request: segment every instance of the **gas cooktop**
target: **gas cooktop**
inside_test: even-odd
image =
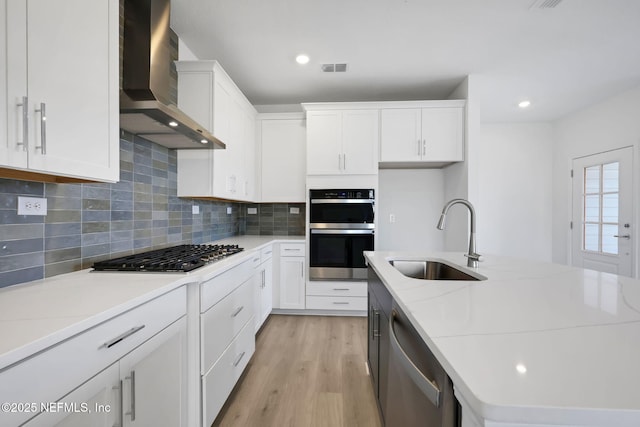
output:
[[[189,245],[185,244],[141,253],[93,263],[93,271],[125,271],[148,272],[187,272],[245,250],[237,245]]]

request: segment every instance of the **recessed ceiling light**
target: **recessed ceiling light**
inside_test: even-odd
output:
[[[178,123],[174,121],[172,121],[168,123],[169,125],[169,126],[173,127],[177,127],[178,125]]]
[[[296,62],[299,64],[303,65],[308,63],[310,59],[308,55],[304,54],[301,54],[296,57]]]
[[[518,107],[524,109],[524,108],[528,108],[531,104],[532,103],[528,100],[524,100],[518,103]]]

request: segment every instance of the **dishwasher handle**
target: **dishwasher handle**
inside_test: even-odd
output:
[[[392,347],[398,355],[403,368],[413,382],[430,401],[435,407],[440,407],[440,402],[441,391],[438,387],[435,381],[429,379],[422,373],[405,352],[398,341],[394,328],[395,318],[397,314],[394,308],[391,314],[391,318],[389,322],[390,341]]]

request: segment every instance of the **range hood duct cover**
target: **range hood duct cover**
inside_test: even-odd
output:
[[[170,44],[170,0],[124,0],[124,7],[122,89],[120,96],[120,127],[136,135],[169,148],[188,149],[225,149],[225,144],[170,102],[169,94],[171,65]]]

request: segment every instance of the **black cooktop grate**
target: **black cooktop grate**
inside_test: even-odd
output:
[[[94,271],[129,271],[152,272],[187,272],[242,251],[238,245],[179,245],[170,247],[93,263]]]

